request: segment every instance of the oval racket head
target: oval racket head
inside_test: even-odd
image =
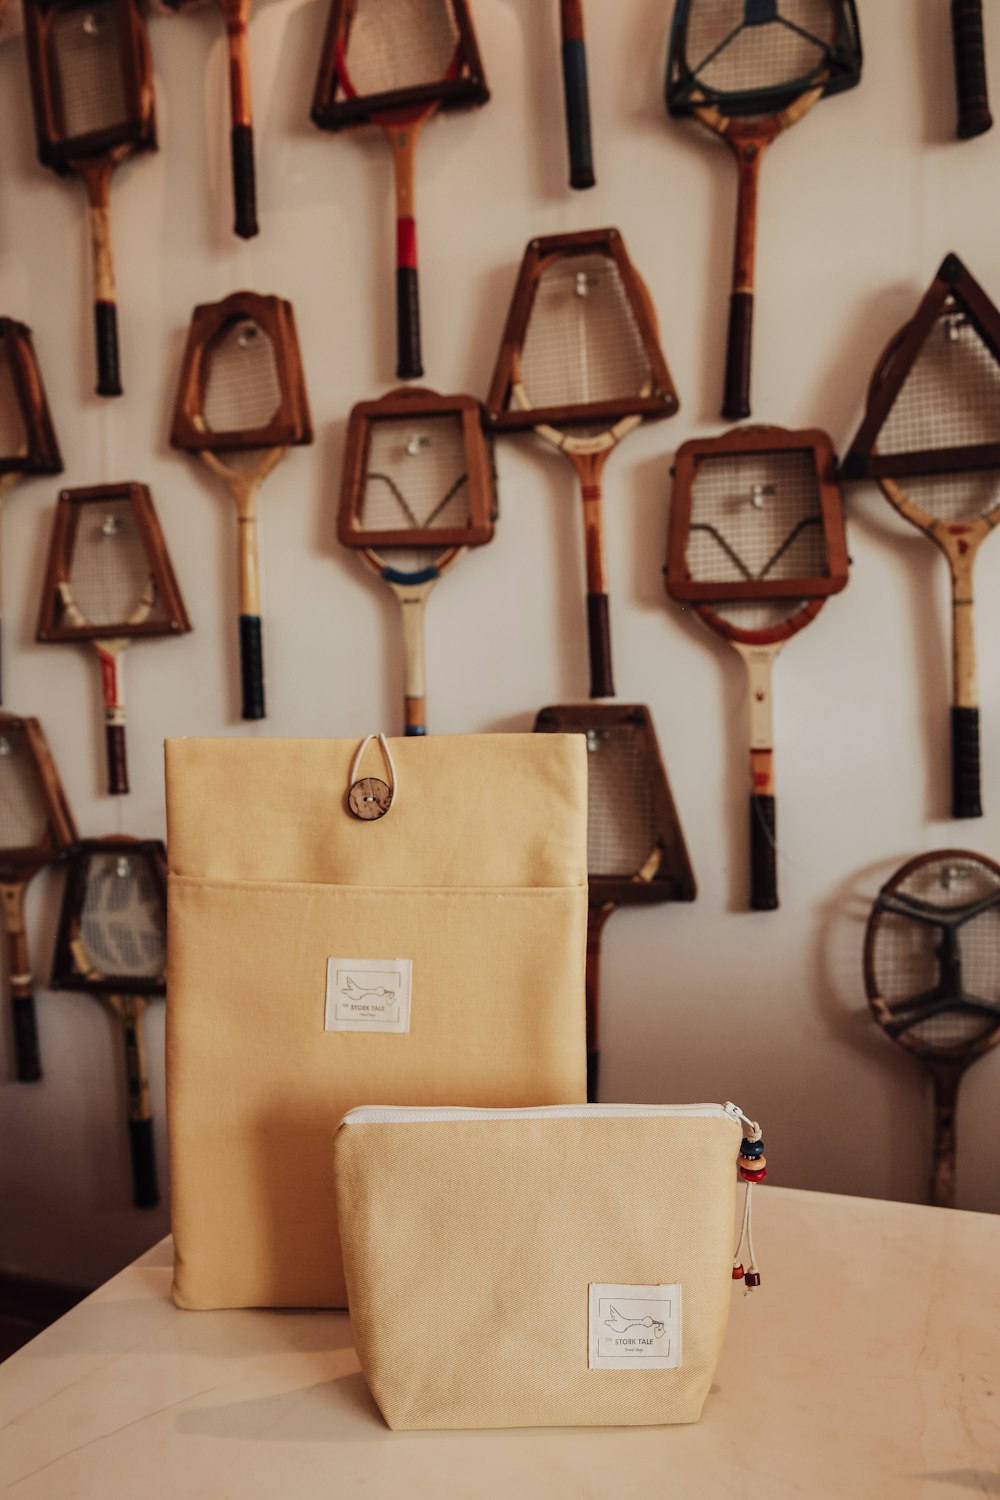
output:
[[[992,444],[1000,440],[1000,365],[970,315],[950,298],[934,318],[912,363],[902,377],[901,383],[877,433],[877,450],[881,457]],[[900,348],[912,325],[908,324],[895,335],[876,370],[869,399],[874,399],[893,377]]]
[[[20,390],[16,379],[11,352],[0,330],[0,461],[24,457],[27,462],[29,447],[29,438],[22,408]]]
[[[375,96],[438,83],[455,74],[461,56],[459,31],[450,0],[397,0],[389,14],[381,0],[351,0],[339,51],[341,85],[348,97]]]
[[[414,412],[414,420],[380,421],[371,424],[365,477],[358,515],[358,528],[361,533],[399,533],[403,544],[408,535],[436,530],[467,531],[471,525],[471,492],[463,426],[460,415],[424,416]]]
[[[54,14],[48,38],[48,54],[58,87],[52,92],[58,134],[67,140],[86,137],[125,127],[130,119],[130,98],[123,66],[123,43],[119,12],[114,0],[96,0],[85,5],[61,8]]]
[[[0,861],[11,851],[38,850],[44,845],[49,828],[49,809],[37,763],[23,726],[7,719],[0,724]]]
[[[76,521],[61,594],[62,610],[67,623],[75,627],[90,626],[112,632],[163,617],[162,603],[157,599],[156,583],[144,539],[130,498],[108,498],[104,503],[81,506]]]
[[[229,434],[266,428],[277,416],[281,408],[282,390],[274,344],[266,330],[254,318],[242,317],[229,322],[207,343],[204,354],[201,412],[205,428],[213,434]]]
[[[162,846],[154,841],[109,838],[83,841],[71,856],[60,922],[52,980],[54,988],[107,994],[163,994],[165,986],[166,950],[166,899]]]

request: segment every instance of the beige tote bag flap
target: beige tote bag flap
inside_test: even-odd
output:
[[[175,1254],[174,1298],[185,1307],[343,1306],[346,1302],[329,1157],[332,1134],[345,1111],[366,1102],[508,1106],[585,1100],[584,977],[586,930],[586,750],[582,736],[499,735],[390,741],[399,787],[388,815],[367,823],[350,816],[346,798],[357,741],[184,740],[167,744],[168,855],[170,864],[167,1077]],[[389,779],[378,745],[370,745],[358,774]]]

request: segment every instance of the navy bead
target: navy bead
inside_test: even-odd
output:
[[[755,1158],[764,1154],[764,1144],[763,1139],[756,1141],[744,1140],[741,1147],[741,1156],[748,1158]]]

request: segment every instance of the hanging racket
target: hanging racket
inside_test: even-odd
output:
[[[126,716],[122,657],[134,638],[179,634],[191,630],[148,489],[137,483],[61,491],[55,517],[36,639],[44,643],[88,642],[95,650],[100,666],[104,713],[109,795],[123,795],[129,791],[126,746]]]
[[[596,181],[593,160],[583,0],[560,0],[561,45],[567,137],[570,163],[570,187],[579,190],[594,187]]]
[[[156,148],[152,67],[145,17],[137,0],[24,0],[25,31],[39,158],[59,173],[75,172],[82,179],[88,195],[93,248],[94,307],[99,396],[122,395],[118,341],[115,282],[110,225],[110,185],[113,170],[135,152]]]
[[[423,375],[418,285],[414,163],[417,142],[423,126],[440,110],[484,104],[489,98],[466,0],[398,0],[390,7],[381,0],[333,0],[321,56],[312,110],[313,122],[331,131],[372,123],[383,130],[392,152],[396,195],[396,232],[397,376],[403,380]]]
[[[605,921],[618,906],[694,900],[696,893],[695,881],[650,713],[644,705],[582,705],[545,708],[537,714],[535,731],[585,734],[588,753],[588,874],[589,896],[586,970],[586,1005],[588,1100],[593,1102],[598,1095],[600,1060],[600,950]]]
[[[19,1081],[38,1081],[42,1072],[25,917],[25,897],[28,884],[41,868],[62,856],[78,836],[50,751],[38,721],[0,713],[0,906],[6,939],[8,980],[12,1018],[16,1076]]]
[[[491,423],[498,429],[532,429],[573,463],[580,482],[583,505],[591,698],[614,695],[602,505],[602,471],[612,451],[642,420],[672,415],[679,405],[659,344],[654,312],[647,292],[630,262],[617,229],[541,238],[529,244],[514,294],[487,403]]]
[[[125,1066],[127,1112],[135,1207],[151,1208],[159,1202],[152,1113],[142,1024],[149,996],[165,994],[166,940],[166,879],[164,847],[159,842],[113,837],[82,841],[70,857],[51,984],[54,990],[80,991],[96,995],[113,1009],[121,1024]]]
[[[257,526],[257,498],[261,484],[283,458],[289,446],[312,443],[312,430],[292,306],[279,298],[240,291],[218,303],[195,307],[185,352],[171,434],[173,447],[196,453],[207,468],[227,485],[236,508],[238,528],[239,631],[242,717],[248,721],[266,717]]]
[[[671,115],[690,116],[724,140],[736,157],[740,180],[722,415],[735,420],[749,416],[758,181],[761,163],[769,146],[787,129],[801,120],[822,97],[856,86],[861,76],[862,51],[854,0],[683,0],[675,0],[666,82],[666,103]]]
[[[993,124],[989,104],[982,0],[951,0],[951,16],[954,52],[954,64],[958,113],[956,134],[960,140],[972,138],[987,132]]]
[[[403,387],[378,401],[355,406],[350,417],[338,527],[339,540],[346,546],[358,549],[364,562],[390,587],[401,607],[404,650],[405,734],[426,735],[426,674],[425,615],[427,599],[438,580],[462,558],[470,546],[483,545],[492,539],[496,502],[491,450],[483,432],[481,407],[474,399]]]
[[[770,911],[778,906],[772,693],[772,664],[787,642],[815,619],[826,598],[846,586],[847,560],[841,498],[834,479],[834,459],[829,439],[819,431],[791,432],[775,427],[738,429],[719,438],[685,443],[677,453],[666,574],[666,590],[677,601],[694,606],[700,618],[738,652],[747,670],[750,708],[750,908]]]
[[[959,1087],[967,1069],[1000,1041],[1000,865],[984,856],[960,850],[931,851],[903,865],[880,890],[867,923],[864,950],[864,982],[874,1018],[890,1038],[915,1055],[931,1074],[934,1094],[934,1141],[929,1203],[950,1208],[955,1204],[956,1116]]]
[[[948,561],[952,598],[951,812],[955,819],[981,816],[980,715],[974,627],[974,564],[981,546],[1000,521],[1000,313],[955,255],[948,255],[913,319],[897,332],[880,360],[870,387],[865,418],[843,468],[848,477],[874,477],[891,506],[938,547]]]

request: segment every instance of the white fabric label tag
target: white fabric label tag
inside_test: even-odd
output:
[[[412,961],[408,959],[376,960],[329,957],[327,969],[325,1031],[408,1033],[410,1028]]]
[[[589,1284],[589,1369],[675,1369],[681,1366],[681,1288],[679,1284],[646,1286],[622,1284]]]

